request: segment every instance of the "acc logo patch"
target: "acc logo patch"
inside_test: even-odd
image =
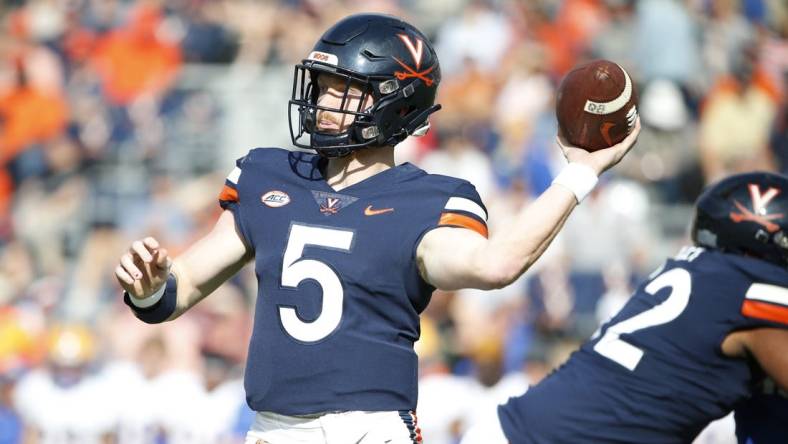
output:
[[[288,194],[282,191],[277,190],[273,190],[264,194],[261,198],[262,203],[270,207],[274,208],[281,207],[290,203],[290,198]]]

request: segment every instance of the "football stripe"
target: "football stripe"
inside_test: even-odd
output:
[[[624,69],[617,65],[622,71],[625,77],[625,85],[621,94],[614,99],[608,102],[596,102],[589,100],[587,100],[584,107],[584,111],[594,114],[603,115],[611,114],[623,108],[630,100],[632,93],[632,83],[628,74]]]
[[[753,318],[761,319],[783,324],[788,324],[788,307],[784,307],[768,303],[751,300],[745,300],[741,310],[743,315]]]
[[[746,295],[746,299],[768,302],[782,305],[788,307],[788,288],[767,284],[757,283],[753,283],[747,291]]]
[[[241,168],[235,167],[230,173],[227,177],[227,180],[234,184],[237,184],[239,179],[242,172]]]
[[[470,229],[480,234],[486,238],[488,237],[488,231],[485,224],[471,217],[453,213],[442,213],[438,225],[441,226],[452,226]]]
[[[233,188],[227,185],[225,185],[222,190],[219,196],[219,201],[239,202],[238,191]]]
[[[447,202],[444,209],[449,210],[456,210],[463,211],[474,214],[484,221],[487,221],[487,214],[483,207],[472,200],[460,197],[451,197]]]

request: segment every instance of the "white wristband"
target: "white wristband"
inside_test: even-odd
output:
[[[592,168],[586,165],[579,163],[569,163],[554,179],[552,183],[560,185],[570,190],[575,196],[578,203],[582,202],[584,198],[588,195],[598,182],[598,176]]]
[[[158,302],[164,294],[166,289],[166,281],[158,290],[151,295],[147,297],[143,298],[137,298],[130,296],[129,298],[132,304],[139,308],[147,308],[152,306]]]

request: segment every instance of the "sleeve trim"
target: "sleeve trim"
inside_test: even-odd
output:
[[[444,208],[446,210],[454,210],[463,211],[474,214],[484,221],[487,221],[487,214],[482,206],[470,199],[461,197],[450,197]]]
[[[788,307],[788,288],[773,285],[758,283],[753,283],[746,292],[745,298],[749,300],[755,300],[777,304],[778,304]]]
[[[459,215],[461,214],[443,212],[437,225],[442,226],[452,226],[470,229],[478,233],[487,239],[488,236],[488,230],[485,224],[469,216]]]
[[[231,182],[232,183],[237,185],[239,179],[242,172],[240,168],[236,166],[230,173],[227,177],[227,180]]]
[[[237,190],[225,184],[219,196],[219,201],[234,202],[239,202],[238,192]]]
[[[742,314],[748,317],[770,321],[782,324],[788,324],[788,307],[785,307],[763,302],[759,302],[746,299],[742,307]]]

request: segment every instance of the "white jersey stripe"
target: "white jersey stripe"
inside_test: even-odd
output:
[[[470,199],[459,197],[451,197],[447,202],[444,208],[447,210],[457,210],[471,213],[486,221],[487,219],[487,213],[480,205]]]
[[[753,283],[747,291],[746,295],[746,299],[763,301],[788,306],[788,288],[767,284]]]
[[[239,179],[242,172],[241,168],[235,167],[227,177],[227,180],[236,185]]]

